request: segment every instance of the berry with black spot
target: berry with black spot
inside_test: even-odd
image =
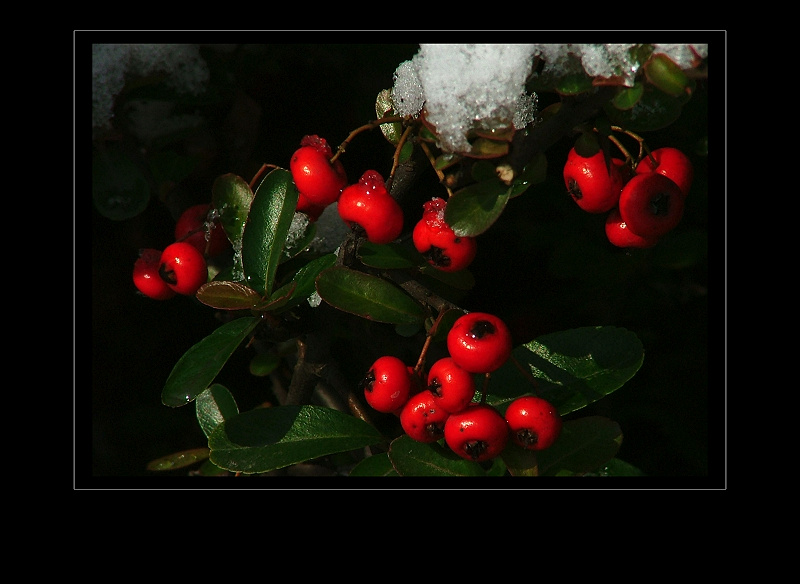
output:
[[[551,403],[544,399],[536,396],[523,396],[510,403],[505,413],[505,419],[509,427],[511,438],[517,445],[529,450],[540,451],[551,447],[560,435],[562,427],[562,420],[557,410]]]
[[[503,452],[509,440],[509,430],[506,420],[495,408],[487,404],[473,402],[460,412],[449,415],[444,427],[444,437],[446,443],[454,453],[463,458],[477,462],[481,462],[495,458]]]
[[[489,373],[498,369],[506,362],[511,353],[513,342],[511,332],[505,323],[495,315],[483,312],[470,312],[459,317],[448,332],[446,342],[449,354],[453,361],[463,369],[471,373]]]

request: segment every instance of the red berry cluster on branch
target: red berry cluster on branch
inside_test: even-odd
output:
[[[186,208],[176,222],[174,233],[176,241],[162,250],[147,248],[140,250],[139,257],[134,263],[133,282],[139,292],[150,298],[158,300],[166,300],[177,295],[193,295],[204,284],[208,281],[208,271],[207,258],[214,258],[222,255],[231,249],[231,245],[217,216],[210,203],[203,203]]]
[[[665,147],[654,150],[645,156],[631,167],[626,160],[615,157],[608,159],[601,149],[589,156],[581,155],[574,146],[570,151],[563,169],[563,177],[567,191],[580,208],[591,213],[608,213],[605,222],[605,232],[608,239],[615,246],[625,248],[649,248],[655,246],[662,237],[677,226],[683,216],[685,199],[693,179],[693,167],[687,156],[677,148]]]
[[[449,356],[440,358],[428,370],[425,385],[418,382],[422,373],[395,356],[385,355],[375,361],[359,384],[368,404],[378,411],[398,415],[404,433],[417,442],[432,443],[442,439],[455,454],[467,460],[481,462],[495,458],[503,452],[509,441],[529,450],[540,450],[550,447],[560,435],[561,419],[556,409],[544,399],[532,396],[520,397],[509,405],[504,416],[493,406],[485,403],[485,394],[479,402],[473,401],[476,393],[475,374],[489,375],[501,367],[511,356],[512,337],[505,323],[495,315],[481,312],[471,312],[459,317],[448,332],[446,341]],[[423,363],[424,353],[418,362]]]

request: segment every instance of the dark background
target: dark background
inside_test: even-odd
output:
[[[716,266],[724,266],[724,232],[717,229],[709,239],[708,190],[713,188],[715,200],[724,199],[723,151],[703,154],[708,132],[719,132],[710,142],[716,149],[724,146],[723,128],[709,124],[709,100],[708,81],[702,81],[676,125],[644,135],[650,147],[675,146],[689,154],[695,166],[695,178],[681,225],[653,250],[620,250],[608,244],[603,231],[603,217],[585,214],[566,196],[559,172],[574,139],[568,137],[548,151],[549,179],[512,201],[501,219],[479,239],[479,253],[471,269],[478,283],[459,304],[468,309],[495,312],[508,322],[520,342],[571,327],[608,324],[628,328],[638,335],[645,348],[645,362],[636,376],[619,390],[578,413],[601,413],[619,423],[625,436],[618,456],[653,477],[698,478],[718,477],[723,468],[724,374],[717,372],[709,386],[709,288],[715,295],[714,343],[724,344],[724,327],[719,320],[724,304],[724,274],[709,282],[708,257],[714,254]],[[149,461],[179,450],[206,445],[192,407],[172,409],[160,404],[161,389],[174,364],[188,348],[219,326],[213,310],[188,297],[159,302],[137,295],[130,277],[140,247],[162,248],[171,242],[175,219],[187,205],[210,200],[210,186],[216,176],[232,171],[249,181],[264,161],[285,167],[304,134],[324,135],[335,147],[354,129],[374,118],[377,92],[391,87],[394,69],[417,52],[419,45],[254,45],[231,56],[207,53],[214,74],[224,72],[225,99],[207,111],[212,129],[208,159],[203,168],[166,195],[153,197],[144,213],[126,221],[111,221],[91,207],[91,401],[86,400],[85,381],[76,378],[76,476],[120,477],[109,485],[125,485],[124,478],[154,477],[142,484],[154,485],[162,475],[185,474],[185,470],[161,474],[145,470]],[[343,157],[351,182],[369,168],[388,174],[393,150],[378,131],[358,136]],[[238,396],[264,396],[264,380],[248,374],[249,354],[237,350],[217,380]],[[89,213],[88,186],[78,185],[75,209]],[[439,188],[432,177],[421,182],[420,191],[425,198]],[[76,72],[90,64],[82,62],[77,52]],[[724,86],[721,77],[715,92],[720,97]],[[90,242],[76,236],[77,248]],[[76,123],[91,125],[79,116]]]

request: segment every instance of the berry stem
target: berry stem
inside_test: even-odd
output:
[[[264,163],[253,177],[249,185],[251,191],[253,190],[256,182],[264,172],[266,168],[271,168],[276,169],[279,167],[273,164]]]
[[[533,387],[534,393],[535,394],[540,397],[539,394],[539,389],[538,382],[534,376],[529,371],[525,369],[522,365],[515,357],[512,352],[509,358],[526,379],[530,382]]]
[[[417,362],[414,368],[414,374],[418,373],[424,365],[427,352],[444,314],[448,311],[444,310],[439,313],[437,317],[426,334],[426,338]]]
[[[330,160],[331,164],[335,162],[341,154],[345,152],[347,146],[355,136],[364,131],[371,130],[384,124],[404,121],[405,118],[401,116],[388,116],[370,122],[361,126],[350,132],[346,139],[340,144],[335,153]]]
[[[399,160],[401,151],[407,140],[412,130],[412,126],[408,126],[403,133],[395,149],[393,156],[393,163],[388,178],[385,183],[387,190],[391,190],[391,184],[396,170],[399,165]]]
[[[448,198],[453,194],[449,186],[447,186],[444,173],[436,167],[435,158],[432,154],[429,147],[424,141],[420,141],[419,143],[422,149],[425,153],[432,167],[436,173],[438,177],[440,182],[446,189],[448,194]]]
[[[491,372],[485,372],[483,382],[483,386],[481,392],[480,404],[485,404],[487,392],[491,376]]]

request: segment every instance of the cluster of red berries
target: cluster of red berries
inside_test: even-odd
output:
[[[569,153],[563,171],[563,176],[567,190],[581,209],[591,213],[608,213],[605,224],[605,232],[610,242],[617,247],[630,248],[649,248],[654,246],[660,238],[677,226],[683,215],[685,198],[693,181],[693,167],[687,156],[677,148],[665,147],[654,150],[632,169],[625,161],[619,158],[612,158],[609,166],[602,150],[589,157],[581,156],[573,146]]]
[[[352,228],[360,227],[369,241],[380,244],[388,243],[399,237],[403,228],[403,213],[399,205],[387,190],[383,177],[377,171],[367,170],[355,184],[349,184],[346,172],[341,161],[337,159],[332,163],[332,150],[326,140],[316,135],[307,135],[301,141],[300,148],[293,153],[290,162],[290,170],[299,194],[296,210],[306,214],[311,221],[316,221],[325,209],[336,201],[340,218]]]
[[[501,455],[509,440],[528,450],[542,450],[551,446],[560,434],[562,422],[557,410],[546,400],[533,396],[523,396],[510,403],[504,415],[491,405],[473,401],[476,390],[474,374],[489,374],[503,365],[511,355],[512,337],[505,323],[495,315],[472,311],[458,318],[448,333],[446,341],[449,356],[438,360],[429,368],[425,383],[414,369],[395,356],[385,355],[375,361],[359,385],[368,404],[379,412],[397,414],[404,432],[415,441],[430,443],[443,439],[451,450],[464,459],[479,462],[489,460]]]
[[[226,252],[231,245],[218,219],[212,211],[210,204],[199,204],[187,208],[177,220],[174,233],[176,241],[162,250],[147,248],[141,250],[133,268],[133,282],[137,289],[147,297],[158,300],[166,300],[177,295],[193,295],[208,279],[207,257],[216,257]]]
[[[296,210],[306,214],[311,221],[316,221],[328,206],[337,201],[338,214],[350,228],[360,228],[370,242],[378,244],[390,243],[401,235],[404,223],[403,211],[394,198],[388,193],[383,176],[375,170],[367,170],[355,184],[348,184],[347,174],[339,158],[332,162],[332,150],[326,140],[316,135],[308,135],[303,138],[299,149],[295,151],[290,161],[290,170],[299,194]],[[441,270],[452,272],[466,268],[473,260],[476,254],[475,237],[458,237],[444,219],[446,200],[435,198],[423,204],[423,214],[413,231],[413,243],[429,264]]]

